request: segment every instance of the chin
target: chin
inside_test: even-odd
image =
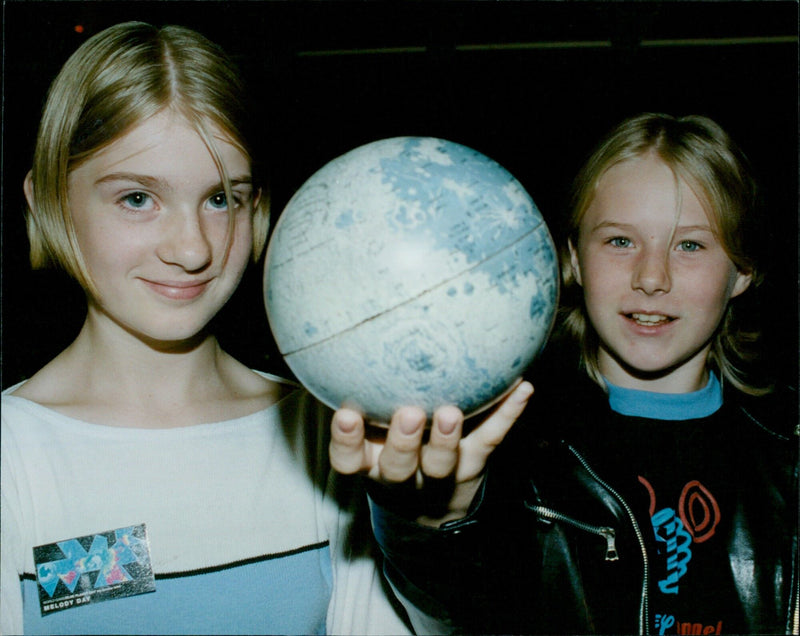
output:
[[[681,366],[683,361],[677,361],[673,360],[665,361],[654,360],[653,357],[649,357],[643,356],[639,358],[629,357],[625,358],[620,356],[612,355],[612,357],[621,370],[632,377],[643,380],[656,380],[668,376]]]

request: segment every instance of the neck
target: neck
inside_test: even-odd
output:
[[[83,421],[110,426],[141,428],[168,428],[223,421],[257,412],[278,400],[283,395],[283,386],[264,379],[224,352],[211,334],[205,333],[181,342],[157,342],[141,338],[112,321],[96,319],[90,311],[81,332],[71,345],[18,389],[14,394]]]
[[[180,342],[161,342],[138,337],[116,324],[105,321],[93,320],[90,314],[77,338],[67,351],[89,395],[105,396],[104,400],[118,405],[129,404],[135,405],[150,404],[157,408],[178,407],[182,404],[196,403],[208,394],[209,389],[220,381],[220,364],[224,355],[214,335],[203,333]]]

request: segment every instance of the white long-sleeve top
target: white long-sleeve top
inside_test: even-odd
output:
[[[85,423],[11,394],[14,387],[3,393],[0,493],[1,538],[0,623],[1,634],[118,633],[398,634],[409,633],[382,580],[364,506],[365,497],[354,480],[332,474],[327,461],[327,433],[331,414],[301,388],[264,411],[228,421],[171,429],[132,429]]]

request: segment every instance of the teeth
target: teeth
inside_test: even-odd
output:
[[[671,319],[667,316],[663,315],[645,314],[638,313],[634,313],[630,316],[637,322],[643,324],[655,324],[665,322],[667,322]]]

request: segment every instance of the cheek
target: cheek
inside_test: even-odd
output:
[[[236,220],[234,227],[234,235],[228,258],[229,265],[244,269],[248,262],[252,253],[253,231],[252,214],[241,214]]]
[[[131,251],[127,235],[107,227],[100,223],[76,223],[75,228],[79,246],[84,260],[92,276],[101,275],[106,271],[119,265]]]
[[[225,269],[238,268],[242,261],[246,262],[252,251],[252,216],[242,212],[236,215],[232,227],[228,215],[224,213],[215,215],[205,218],[202,222],[205,239],[211,247],[215,262],[220,263],[225,262]]]
[[[583,254],[579,260],[582,287],[588,303],[590,298],[595,302],[601,302],[604,298],[609,299],[613,290],[618,290],[621,284],[625,284],[624,273],[617,264],[605,262],[601,258],[588,254]]]
[[[687,279],[681,289],[682,305],[684,311],[694,313],[696,318],[708,324],[710,329],[715,329],[723,317],[731,297],[735,279],[722,272],[712,270],[704,274],[699,272]]]
[[[583,282],[583,296],[585,309],[590,322],[598,329],[602,330],[602,325],[606,324],[611,315],[615,314],[617,305],[615,299],[620,295],[614,292],[613,285],[609,281],[607,277],[597,276],[585,276]]]
[[[702,304],[708,304],[712,302],[725,304],[731,296],[736,281],[735,270],[722,263],[701,268],[694,268],[686,272],[684,292],[687,296]]]

